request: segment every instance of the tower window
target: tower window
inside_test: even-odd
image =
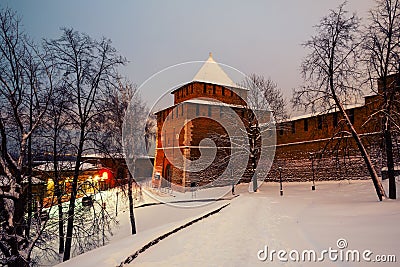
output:
[[[304,122],[304,131],[308,131],[308,119],[305,119]]]
[[[216,92],[216,85],[214,83],[213,88],[213,93],[215,96]]]
[[[222,90],[221,93],[223,97],[225,94],[225,89],[226,88],[222,87]]]
[[[350,109],[352,110],[349,110],[349,118],[351,123],[354,124],[355,119],[354,116],[355,118],[354,113],[354,109]]]
[[[295,125],[295,121],[293,121],[291,125],[292,133],[294,134],[296,132]]]
[[[208,85],[204,84],[203,89],[203,93],[206,94],[207,90],[207,86]]]
[[[317,118],[318,122],[317,120],[318,128],[318,129],[322,129],[322,116],[318,116]]]

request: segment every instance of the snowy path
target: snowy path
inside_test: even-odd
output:
[[[135,208],[135,216],[138,232],[134,237],[130,233],[129,212],[126,210],[119,213],[120,222],[120,226],[116,234],[111,239],[108,245],[98,248],[75,257],[66,262],[56,265],[61,267],[78,266],[82,266],[86,267],[93,266],[99,267],[104,266],[117,266],[129,256],[149,242],[166,233],[211,211],[219,208],[230,202],[230,200],[221,200],[196,208],[180,208],[163,204],[156,205],[139,208]]]
[[[330,247],[337,249],[336,241],[340,238],[345,238],[348,243],[348,249],[357,249],[361,251],[368,249],[377,254],[395,254],[399,262],[400,232],[398,225],[400,218],[400,202],[390,200],[380,203],[376,200],[371,182],[367,181],[354,181],[350,183],[344,181],[339,183],[321,183],[317,185],[317,191],[311,192],[309,183],[285,185],[285,196],[280,198],[277,184],[262,185],[261,192],[254,194],[243,193],[240,197],[233,200],[229,206],[217,214],[167,238],[145,252],[132,262],[129,266],[269,266],[322,266],[365,266],[365,261],[357,264],[350,262],[332,262],[327,259],[322,263],[294,262],[279,262],[276,257],[272,263],[268,260],[264,262],[257,260],[257,252],[267,246],[271,249],[288,251],[295,249],[299,251],[313,249],[319,252]],[[380,266],[396,266],[396,263],[381,263]],[[366,266],[376,266],[372,262]]]

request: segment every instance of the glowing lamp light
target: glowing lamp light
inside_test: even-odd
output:
[[[107,180],[109,177],[109,175],[107,171],[104,171],[102,174],[102,179]]]
[[[53,179],[49,178],[47,182],[47,188],[48,190],[52,190],[54,187],[54,183]]]
[[[100,177],[98,176],[100,175],[95,175],[94,178],[95,181],[98,181]]]

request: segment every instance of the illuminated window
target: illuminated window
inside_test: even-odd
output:
[[[54,183],[53,179],[49,178],[51,179],[48,179],[47,184],[47,191],[48,195],[53,195],[54,191]]]

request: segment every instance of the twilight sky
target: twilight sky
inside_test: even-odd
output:
[[[11,0],[2,0],[0,7],[8,6],[17,11],[22,18],[24,27],[27,33],[39,42],[43,38],[57,38],[61,35],[60,27],[70,27],[96,38],[103,36],[110,38],[118,51],[130,61],[124,71],[130,80],[140,85],[153,74],[171,65],[194,60],[207,60],[209,51],[213,53],[213,57],[217,62],[229,65],[247,74],[255,73],[270,77],[279,85],[287,98],[291,98],[292,88],[299,86],[302,81],[298,70],[302,59],[306,54],[306,50],[300,45],[314,33],[313,25],[317,24],[322,16],[326,15],[329,9],[336,8],[343,0],[275,0],[253,1],[232,0],[220,1],[207,0],[201,1],[156,0],[144,1],[113,1],[97,0],[87,1],[71,0],[67,1],[41,0],[34,1],[26,0],[15,1]],[[368,10],[374,5],[374,0],[348,0],[347,9],[366,19]],[[148,92],[144,92],[144,97],[149,101],[160,96],[160,92]]]

